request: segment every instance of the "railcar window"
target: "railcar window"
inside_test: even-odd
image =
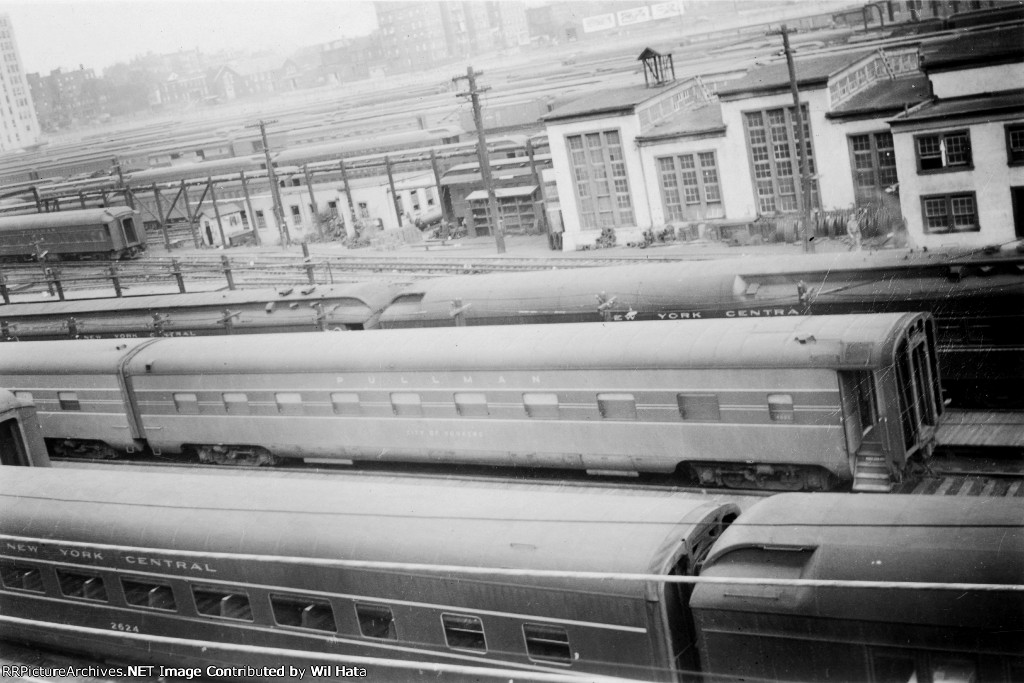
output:
[[[526,412],[529,417],[539,419],[556,419],[560,417],[558,395],[554,393],[523,393],[523,401]]]
[[[334,414],[342,415],[360,415],[361,413],[358,393],[341,392],[331,393],[331,401]]]
[[[9,466],[27,465],[26,450],[21,434],[20,424],[18,420],[11,418],[0,423],[0,465]]]
[[[905,683],[915,678],[915,660],[910,656],[891,654],[872,653],[873,682],[878,683]]]
[[[6,588],[39,593],[44,593],[41,575],[37,568],[15,563],[0,563],[0,580]]]
[[[794,409],[792,396],[788,394],[768,394],[767,399],[770,420],[777,422],[794,422]]]
[[[714,394],[677,394],[677,404],[681,419],[695,421],[720,421],[721,417],[718,396]]]
[[[396,416],[422,416],[423,413],[421,399],[418,393],[401,392],[397,392],[390,395],[393,411]]]
[[[61,410],[68,411],[80,411],[81,409],[80,403],[76,392],[58,392],[58,399]]]
[[[626,420],[637,420],[637,414],[635,397],[631,394],[627,393],[599,393],[597,396],[598,407],[603,418],[607,419]]]
[[[27,401],[33,401],[33,393],[26,391],[13,391],[14,395],[18,398]]]
[[[199,414],[199,407],[197,394],[193,393],[174,393],[172,397],[174,402],[175,408],[178,413],[187,414]]]
[[[485,652],[487,647],[482,623],[479,618],[461,615],[442,614],[442,621],[447,644],[451,649],[464,649]]]
[[[193,586],[193,595],[197,611],[202,615],[236,620],[253,621],[249,600],[247,595],[243,593],[227,591],[213,587]]]
[[[356,603],[355,607],[361,634],[366,637],[395,640],[397,636],[392,612],[390,608],[384,605]]]
[[[274,394],[278,412],[284,415],[299,415],[303,414],[302,397],[300,393],[294,392],[283,392]]]
[[[463,417],[485,417],[489,416],[489,410],[486,395],[483,393],[459,392],[454,394],[455,405],[459,415]]]
[[[167,584],[136,581],[122,578],[122,585],[126,602],[131,605],[161,610],[176,611],[176,604],[171,586]]]
[[[68,597],[107,602],[108,598],[102,577],[94,575],[63,570],[56,570],[62,594]]]
[[[570,663],[572,659],[568,635],[564,629],[543,625],[523,624],[523,632],[528,655],[532,660],[539,661],[561,663]]]
[[[275,621],[280,625],[330,632],[336,631],[332,607],[328,601],[296,596],[271,595],[270,599]]]
[[[227,414],[232,415],[248,415],[250,411],[247,394],[238,392],[227,392],[222,395]]]
[[[979,680],[976,663],[966,658],[940,657],[933,656],[929,667],[932,681],[960,682],[967,683]]]

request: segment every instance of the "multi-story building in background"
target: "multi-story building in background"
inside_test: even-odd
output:
[[[95,122],[103,112],[106,98],[102,91],[101,82],[97,79],[93,70],[80,66],[77,70],[53,69],[47,77],[36,73],[26,74],[37,118],[41,129],[50,131]]]
[[[525,3],[514,0],[504,0],[500,2],[459,1],[455,2],[376,2],[375,6],[382,48],[382,58],[387,69],[393,72],[418,70],[487,51],[524,44],[528,39]]]
[[[40,129],[34,108],[28,83],[21,61],[11,22],[8,15],[0,13],[0,152],[24,148],[37,143],[40,136]]]

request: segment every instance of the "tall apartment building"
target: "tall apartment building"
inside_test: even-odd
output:
[[[9,16],[5,14],[0,14],[0,152],[20,149],[37,143],[40,137],[40,129],[33,106],[31,96]]]
[[[521,44],[527,41],[525,3],[515,0],[487,1],[464,0],[458,1],[375,2],[384,66],[391,71],[409,71],[426,68],[459,58],[472,56],[487,51]]]

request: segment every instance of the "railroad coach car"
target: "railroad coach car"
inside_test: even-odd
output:
[[[471,574],[456,567],[666,575],[691,573],[741,507],[719,496],[626,489],[371,477],[292,478],[124,472],[49,470],[53,476],[23,477],[0,470],[0,634],[7,638],[177,666],[268,666],[317,664],[307,653],[377,658],[367,669],[372,680],[391,681],[417,678],[416,672],[388,667],[387,660],[464,667],[501,667],[518,681],[543,673],[601,674],[635,680],[676,681],[676,669],[696,669],[698,658],[680,615],[688,591],[678,586],[618,579]],[[451,566],[446,571],[331,565],[332,559]],[[240,651],[229,646],[286,648],[290,655]],[[177,642],[148,644],[145,636],[173,636]],[[473,676],[452,676],[444,680],[479,680]],[[57,631],[53,623],[82,629]],[[420,679],[437,680],[429,670]]]
[[[918,588],[701,584],[694,588],[691,605],[704,668],[728,680],[928,682],[955,681],[1024,681],[1024,541],[1024,521],[1019,500],[827,494],[779,495],[758,502],[724,533],[702,566],[702,577],[803,579],[827,581],[911,582],[929,584]],[[936,588],[935,584],[978,584],[981,588]],[[996,586],[1014,586],[1019,590],[996,590]]]
[[[676,472],[710,485],[818,490],[852,481],[856,490],[887,490],[912,462],[929,456],[941,408],[931,319],[920,313],[622,325],[557,325],[408,330],[356,335],[266,335],[225,338],[25,343],[10,345],[0,357],[0,385],[31,393],[40,407],[46,437],[62,450],[145,448],[155,453],[193,453],[202,461],[270,463],[282,459],[470,464],[583,469],[599,473]]]
[[[98,257],[116,259],[136,256],[146,248],[146,239],[143,227],[136,223],[134,210],[126,207],[100,208],[0,217],[0,258],[21,260],[35,258],[46,260]]]
[[[611,321],[678,320],[913,311],[927,311],[935,316],[945,397],[958,407],[1024,407],[1024,398],[1018,388],[1024,380],[1024,257],[1017,255],[914,253],[893,250],[888,252],[825,254],[601,267],[531,273],[505,273],[430,279],[411,284],[398,294],[379,319],[382,328],[447,326],[455,324],[455,309],[460,323],[471,325]]]
[[[266,333],[357,330],[375,326],[377,317],[395,291],[396,285],[389,283],[356,283],[358,284],[318,286],[314,288],[267,290],[240,290],[136,296],[113,299],[85,299],[0,305],[0,338],[4,341],[189,336]]]

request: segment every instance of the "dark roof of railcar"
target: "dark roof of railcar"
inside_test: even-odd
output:
[[[100,224],[127,215],[131,215],[135,213],[132,209],[125,207],[109,207],[105,208],[85,209],[78,210],[18,215],[0,217],[0,231],[30,228],[57,227],[71,227],[89,224]]]
[[[30,316],[70,315],[108,311],[117,312],[158,310],[163,311],[209,306],[254,304],[262,306],[272,302],[281,305],[293,304],[308,305],[318,302],[334,304],[342,302],[364,306],[375,312],[381,309],[393,294],[397,285],[390,283],[356,283],[343,285],[321,285],[307,295],[295,290],[274,290],[264,289],[242,290],[224,290],[178,294],[160,294],[111,298],[37,302],[24,302],[0,305],[0,319]]]
[[[297,372],[504,371],[545,371],[581,369],[708,368],[821,368],[878,366],[901,327],[916,314],[855,315],[670,322],[597,323],[491,326],[373,331],[344,336],[303,335],[300,346],[293,335],[282,334],[210,339],[163,339],[134,357],[127,367],[132,374],[173,374],[255,372]],[[857,360],[845,355],[856,350]]]
[[[397,477],[330,477],[323,480],[137,472],[76,471],[74,478],[59,469],[38,474],[26,468],[0,468],[0,530],[9,535],[37,534],[49,539],[181,550],[467,566],[610,572],[663,573],[695,525],[723,507],[734,510],[726,497],[672,492],[609,488],[412,479]],[[601,592],[642,595],[645,585],[601,582]]]

